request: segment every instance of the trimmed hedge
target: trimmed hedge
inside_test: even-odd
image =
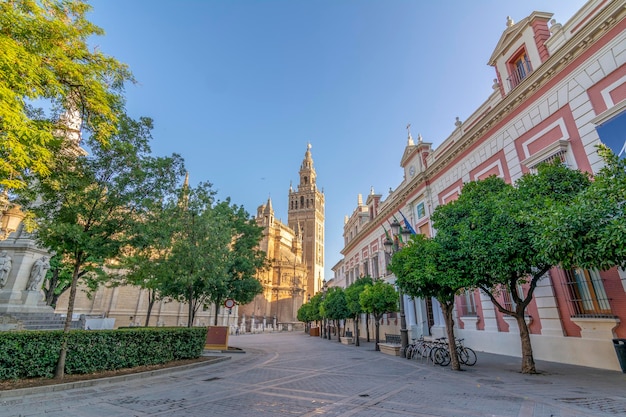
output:
[[[207,327],[194,328],[129,328],[113,330],[71,330],[68,335],[68,349],[65,367],[65,374],[83,374],[106,370],[113,370],[144,365],[161,364],[175,360],[196,358],[202,355],[206,339]],[[63,331],[12,331],[0,333],[0,380],[39,377],[53,377],[60,350],[63,335]]]

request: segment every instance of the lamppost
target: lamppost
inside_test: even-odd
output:
[[[326,321],[327,323],[326,316],[322,317],[322,324],[323,328],[322,330],[323,338],[328,339],[330,339],[330,337],[327,326]],[[323,281],[322,292],[322,304],[325,299],[328,288],[326,279]]]
[[[0,240],[6,240],[11,233],[16,231],[20,223],[25,216],[20,209],[20,205],[11,204],[9,200],[7,191],[5,189],[0,195]]]
[[[404,303],[404,296],[401,290],[398,288],[399,295],[400,317],[400,323],[401,327],[400,331],[401,345],[400,353],[401,357],[405,357],[406,349],[408,345],[408,331],[406,327],[406,323]],[[384,243],[384,247],[386,255],[387,265],[392,255],[400,249],[400,244],[395,242],[391,238],[387,238]],[[408,229],[402,229],[400,224],[395,218],[391,225],[392,234],[393,238],[398,237],[402,234],[407,241],[411,233]]]

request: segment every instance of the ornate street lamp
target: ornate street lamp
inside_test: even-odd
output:
[[[9,200],[7,191],[5,190],[0,196],[0,240],[6,240],[10,234],[16,231],[20,223],[26,215],[20,210],[20,206],[15,204],[11,204]]]
[[[398,287],[400,312],[400,323],[401,327],[400,331],[401,345],[400,353],[401,357],[405,357],[406,349],[408,345],[408,332],[406,324],[404,301],[404,296],[401,290]],[[400,249],[399,244],[388,238],[383,242],[386,255],[387,265],[393,254],[397,252]],[[399,237],[401,233],[404,237],[404,241],[408,240],[411,233],[408,229],[402,229],[400,223],[395,219],[391,224],[392,236]]]
[[[322,327],[323,325],[322,333],[322,337],[326,339],[330,339],[330,334],[328,334],[327,322],[326,317],[322,317]],[[322,297],[322,302],[324,301],[328,288],[327,282],[325,279],[323,282],[322,292],[323,290]]]

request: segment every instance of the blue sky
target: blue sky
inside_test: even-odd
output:
[[[400,161],[406,142],[406,125],[410,122],[413,137],[420,133],[426,141],[438,146],[454,129],[455,116],[464,121],[491,93],[495,70],[486,64],[505,28],[507,15],[517,22],[535,10],[551,12],[559,23],[565,23],[584,4],[584,0],[443,0],[437,1],[373,0],[215,0],[94,0],[89,18],[107,33],[91,42],[102,51],[129,65],[138,83],[127,87],[127,111],[133,117],[148,116],[155,120],[153,154],[164,155],[176,152],[184,157],[192,184],[209,180],[221,199],[228,197],[255,216],[257,207],[271,197],[276,216],[286,222],[289,184],[298,185],[298,173],[307,145],[311,142],[318,187],[324,190],[326,201],[326,279],[333,278],[331,267],[341,259],[343,220],[355,209],[359,192],[365,197],[372,187],[385,198],[390,187],[395,188],[402,180]]]

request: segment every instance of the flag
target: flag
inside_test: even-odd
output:
[[[382,226],[383,228],[385,233],[386,239],[392,241],[392,240],[387,230],[384,226],[383,224]]]
[[[411,234],[416,234],[416,232],[408,220],[403,214],[400,210],[399,212],[403,218],[405,226],[405,228],[411,232]]]

